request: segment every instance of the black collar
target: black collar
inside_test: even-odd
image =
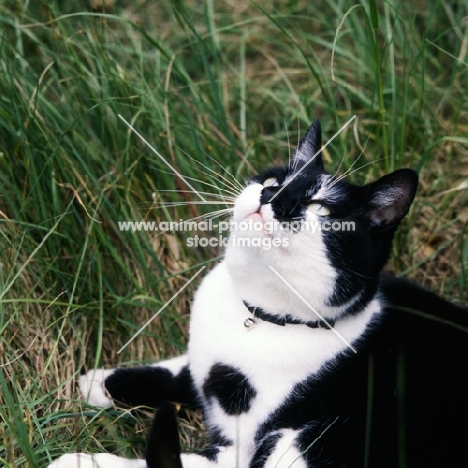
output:
[[[286,324],[301,325],[305,325],[311,328],[317,328],[332,329],[334,326],[336,321],[332,319],[326,321],[322,320],[316,321],[303,321],[299,319],[296,319],[288,315],[281,317],[267,313],[262,308],[258,307],[251,306],[245,301],[243,301],[250,313],[252,313],[253,317],[245,320],[244,325],[248,328],[254,325],[257,318],[261,320],[265,321],[281,326],[285,326]]]

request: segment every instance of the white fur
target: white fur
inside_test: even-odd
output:
[[[333,176],[328,174],[320,175],[320,188],[312,197],[313,200],[333,200],[339,193],[339,186],[336,185],[336,180]]]
[[[182,454],[181,458],[182,462],[183,468],[219,468],[219,463],[213,462],[206,458],[200,455],[191,453],[189,454]],[[226,468],[230,468],[228,465]]]
[[[105,389],[104,384],[105,379],[115,371],[112,369],[94,369],[79,377],[79,385],[82,396],[89,404],[94,406],[104,408],[112,405],[112,402],[108,394]]]
[[[104,453],[92,455],[89,455],[81,453],[76,453],[74,454],[67,454],[62,456],[51,464],[50,464],[48,468],[146,468],[146,464],[145,460],[138,459],[132,460],[126,459],[110,454]]]
[[[301,454],[295,446],[295,441],[299,432],[290,429],[285,429],[280,431],[281,437],[274,451],[268,459],[267,463],[265,464],[265,468],[277,468],[281,467],[288,468],[307,468],[306,463],[303,459]]]
[[[407,194],[404,186],[396,185],[386,185],[374,194],[372,200],[372,205],[378,208],[391,206],[398,205],[399,200],[406,200]]]
[[[186,353],[182,355],[174,358],[168,359],[158,363],[153,364],[152,367],[161,367],[166,369],[170,371],[174,376],[178,374],[182,369],[182,368],[188,364],[188,357]]]

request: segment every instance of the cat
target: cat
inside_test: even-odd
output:
[[[90,371],[80,379],[80,389],[90,404],[105,408],[116,401],[132,406],[159,407],[149,436],[146,460],[128,460],[109,454],[67,454],[51,464],[49,468],[130,468],[205,468],[432,467],[445,468],[468,467],[468,453],[463,425],[468,419],[468,312],[403,279],[385,275],[381,272],[389,258],[395,230],[408,211],[416,193],[419,176],[411,169],[400,169],[364,186],[356,186],[325,171],[321,157],[321,127],[316,119],[301,140],[289,164],[269,169],[251,179],[235,201],[230,237],[223,260],[206,276],[194,297],[187,354],[148,366]],[[180,453],[174,408],[167,400],[202,408],[206,426],[208,446],[197,453]],[[272,239],[273,248],[253,240]]]

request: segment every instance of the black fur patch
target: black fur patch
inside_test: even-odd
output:
[[[188,366],[183,367],[179,374],[174,376],[170,371],[162,367],[142,366],[142,367],[118,369],[109,376],[105,381],[105,387],[111,395],[114,400],[132,406],[142,406],[155,407],[159,406],[162,402],[167,400],[175,402],[197,406],[198,402],[198,396],[193,383]]]
[[[182,464],[180,458],[180,446],[177,421],[175,411],[173,405],[168,402],[164,402],[157,412],[153,422],[152,428],[148,437],[147,445],[146,460],[148,468],[182,468]]]
[[[263,439],[255,452],[249,465],[249,468],[263,468],[269,457],[273,452],[276,446],[278,441],[282,436],[278,433],[274,433],[267,436]]]
[[[216,398],[225,412],[230,415],[237,415],[249,411],[253,399],[256,395],[256,391],[250,383],[245,375],[235,368],[224,364],[216,363],[210,370],[209,374],[204,383],[203,389],[204,393],[207,398]]]
[[[200,455],[203,456],[209,460],[215,462],[217,461],[217,456],[219,452],[219,447],[228,447],[233,445],[233,441],[224,436],[220,428],[218,426],[213,428],[209,428],[207,436],[209,440],[209,446],[204,449],[200,452]]]

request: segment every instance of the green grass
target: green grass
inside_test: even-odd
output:
[[[232,195],[232,187],[223,179],[243,181],[253,171],[285,160],[312,118],[321,117],[326,141],[354,114],[358,118],[325,150],[324,158],[330,171],[353,171],[349,179],[361,184],[398,167],[418,167],[422,181],[417,199],[396,240],[391,268],[456,301],[467,304],[468,128],[466,2],[379,2],[329,1],[221,2],[116,0],[111,7],[92,10],[82,1],[25,2],[5,0],[0,7],[0,379],[0,464],[10,467],[43,467],[62,452],[106,450],[131,457],[141,454],[150,413],[133,414],[123,411],[94,413],[79,401],[74,382],[83,368],[146,362],[182,352],[186,342],[190,299],[198,279],[118,356],[117,351],[203,264],[210,266],[220,253],[212,249],[188,249],[185,244],[187,234],[170,232],[162,234],[120,232],[117,223],[123,220],[175,221],[205,214],[214,208],[184,202],[200,200],[117,116],[122,115],[206,198]],[[195,415],[184,427],[184,444],[197,444],[199,423]]]

